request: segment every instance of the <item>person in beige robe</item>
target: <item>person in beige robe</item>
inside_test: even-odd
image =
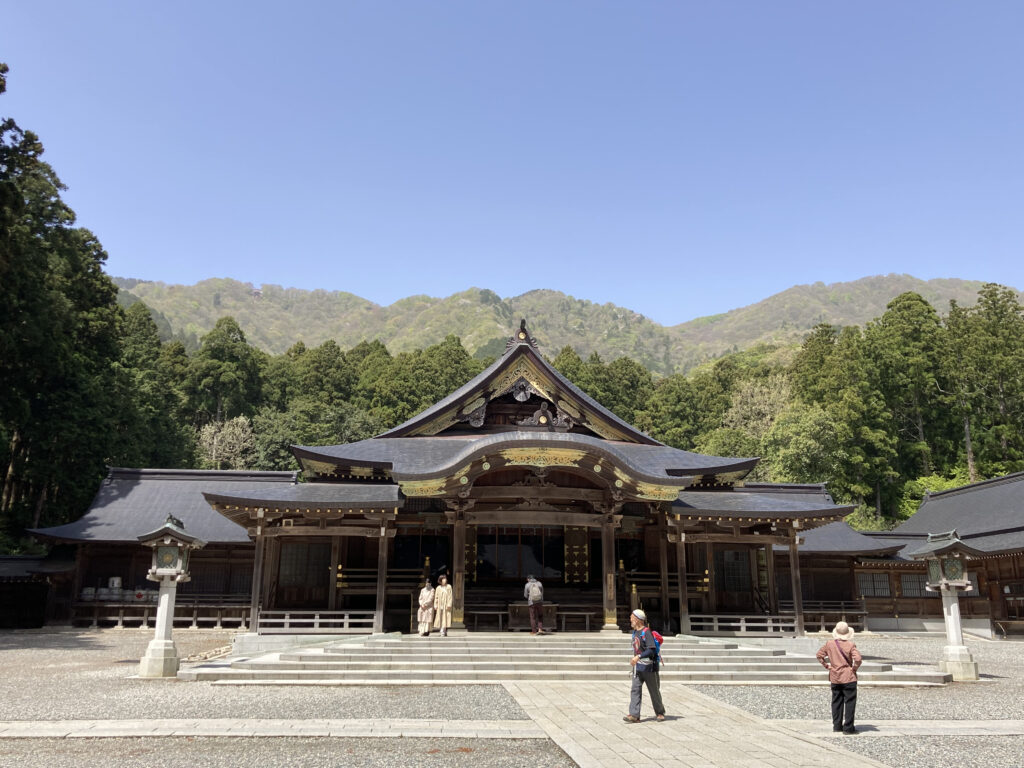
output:
[[[434,591],[434,617],[433,624],[434,628],[439,629],[442,636],[447,636],[447,630],[451,625],[453,601],[453,591],[451,586],[447,582],[447,577],[442,575],[439,579],[439,585]]]
[[[434,615],[434,606],[435,590],[428,580],[426,581],[419,595],[418,601],[419,605],[417,616],[419,634],[424,637],[429,635]]]

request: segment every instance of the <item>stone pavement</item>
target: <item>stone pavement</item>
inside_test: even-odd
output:
[[[657,722],[645,696],[641,723],[624,723],[629,697],[629,678],[624,675],[621,683],[561,683],[539,684],[505,683],[505,688],[550,738],[582,768],[609,768],[628,764],[633,768],[708,768],[727,765],[737,768],[820,766],[841,763],[848,766],[880,766],[884,764],[844,750],[831,741],[820,741],[796,729],[791,729],[714,700],[681,685],[661,685],[667,713],[665,722]]]

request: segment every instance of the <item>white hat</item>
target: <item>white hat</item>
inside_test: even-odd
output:
[[[632,615],[640,620],[645,623],[647,622],[647,618],[645,613],[642,609],[637,609],[632,611]]]
[[[847,641],[851,641],[854,635],[854,629],[848,625],[845,621],[840,621],[835,626],[832,632],[833,638]]]

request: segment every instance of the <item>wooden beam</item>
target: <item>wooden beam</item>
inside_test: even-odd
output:
[[[562,499],[595,502],[603,502],[608,492],[601,489],[592,489],[552,486],[474,486],[469,497],[477,500],[510,499]]]
[[[690,626],[688,610],[688,595],[686,579],[686,544],[682,541],[678,541],[676,545],[677,569],[678,580],[679,586],[678,595],[680,619],[680,634],[688,634],[690,631]]]
[[[258,622],[259,604],[262,588],[264,551],[265,547],[265,537],[259,534],[255,535],[255,546],[254,569],[252,583],[250,614],[250,631],[258,632]]]
[[[461,629],[465,628],[464,619],[465,591],[466,561],[466,513],[462,511],[457,511],[453,527],[453,549],[452,553],[453,567],[453,600],[451,625],[453,629]]]
[[[504,525],[532,527],[545,525],[596,528],[603,527],[602,516],[598,514],[539,510],[474,510],[466,514],[466,522],[472,525]],[[616,527],[622,516],[616,515]]]
[[[764,535],[742,534],[737,535],[725,534],[717,534],[684,532],[679,534],[681,540],[691,543],[703,542],[724,543],[742,543],[762,545],[775,545],[788,546],[789,538],[781,535]]]
[[[264,528],[262,535],[268,538],[275,538],[301,536],[321,537],[328,536],[353,536],[369,538],[376,538],[381,536],[379,527],[357,526],[335,526],[324,528],[317,526],[295,526],[284,528]],[[387,535],[390,539],[395,536],[395,528],[387,528]],[[255,536],[255,528],[249,528],[249,536]]]
[[[605,515],[602,527],[602,573],[604,622],[602,630],[618,630],[614,562],[614,530],[616,523],[613,515]]]
[[[668,585],[668,570],[667,539],[664,528],[663,516],[660,524],[662,535],[658,536],[660,589],[659,599],[661,608],[662,620],[662,633],[671,634],[671,614]]]

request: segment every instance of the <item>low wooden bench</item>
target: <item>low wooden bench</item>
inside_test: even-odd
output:
[[[473,616],[474,621],[473,625],[474,631],[478,630],[480,616],[497,616],[498,624],[498,631],[503,631],[503,620],[507,615],[507,609],[465,609],[465,614]]]
[[[585,622],[585,627],[586,631],[590,631],[591,616],[598,616],[600,612],[593,610],[559,610],[557,615],[561,618],[561,631],[566,631],[566,619],[569,617],[583,617]]]

